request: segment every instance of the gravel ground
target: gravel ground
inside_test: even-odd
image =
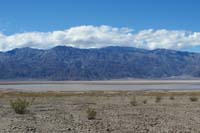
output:
[[[140,133],[180,133],[200,133],[200,101],[191,101],[189,97],[195,97],[200,98],[199,92],[188,94],[190,92],[184,92],[184,94],[172,94],[175,92],[162,92],[162,96],[159,92],[150,93],[146,92],[124,92],[115,94],[114,92],[104,92],[106,95],[96,93],[95,95],[59,95],[47,95],[43,96],[33,95],[29,95],[25,97],[28,101],[35,97],[35,99],[31,106],[28,108],[26,113],[22,115],[16,114],[10,106],[9,101],[23,95],[21,93],[18,95],[4,94],[3,91],[0,95],[0,133],[69,133]],[[97,113],[95,120],[88,120],[86,110],[89,108],[94,108]],[[136,106],[131,105],[131,101],[135,98],[136,98]],[[161,97],[161,101],[156,101],[158,96]],[[170,95],[174,96],[170,100]],[[146,100],[147,103],[143,102]]]

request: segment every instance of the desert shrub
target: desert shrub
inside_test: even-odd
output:
[[[86,110],[88,120],[94,120],[96,117],[96,113],[97,115],[96,109],[90,108],[88,108],[87,111]]]
[[[35,103],[36,98],[34,96],[30,101],[30,105],[33,105],[34,101]]]
[[[170,100],[174,100],[175,98],[172,96],[169,97]]]
[[[144,101],[143,99],[143,104],[146,104],[147,102],[146,98]]]
[[[194,102],[199,100],[198,99],[197,97],[196,97],[190,97],[190,101]]]
[[[155,101],[156,103],[160,102],[162,98],[160,97],[162,96],[157,96]]]
[[[18,114],[24,114],[25,113],[27,108],[30,104],[31,103],[26,100],[27,99],[20,98],[16,98],[18,99],[12,100],[10,102],[10,107],[11,105],[12,109],[14,109],[14,111]]]
[[[133,106],[137,106],[137,103],[135,95],[130,102],[131,105]]]

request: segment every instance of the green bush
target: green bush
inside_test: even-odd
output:
[[[146,104],[147,102],[146,98],[144,101],[143,99],[143,104]]]
[[[160,102],[162,98],[160,97],[162,96],[157,96],[155,101],[156,103]]]
[[[14,111],[18,114],[24,114],[25,113],[27,108],[30,104],[31,103],[26,100],[27,99],[18,98],[14,100],[11,100],[10,103],[10,107],[11,105],[12,109],[14,109]]]
[[[175,98],[172,96],[169,97],[170,100],[174,100]]]
[[[88,108],[86,112],[87,112],[87,116],[88,120],[94,120],[96,118],[96,114],[97,114],[96,110],[92,108]]]
[[[190,97],[190,101],[194,102],[198,101],[198,98],[196,97]]]
[[[137,106],[137,103],[135,95],[130,102],[131,105],[133,106]]]

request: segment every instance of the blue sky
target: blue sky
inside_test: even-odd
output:
[[[15,46],[10,46],[7,48],[8,37],[17,34],[39,32],[41,37],[41,32],[44,33],[58,31],[63,31],[75,27],[79,27],[79,29],[84,25],[94,26],[93,29],[102,31],[101,25],[109,26],[107,30],[113,31],[113,28],[118,28],[118,32],[122,32],[120,28],[126,27],[133,30],[130,33],[134,35],[144,30],[153,29],[152,33],[159,34],[160,36],[160,30],[166,29],[168,33],[162,30],[162,34],[168,35],[173,31],[178,31],[178,34],[182,34],[183,30],[187,40],[189,35],[199,37],[195,33],[200,31],[200,0],[0,0],[0,31],[4,39],[1,47],[0,45],[0,50],[5,50],[17,47],[27,46],[27,44],[20,42]],[[157,48],[168,48],[173,49],[173,46],[164,46],[168,40],[165,40],[162,46],[157,45],[153,42],[149,43],[149,39],[139,41],[135,39],[134,42],[139,44],[133,46],[152,49]],[[179,41],[175,41],[171,43],[181,43],[179,44],[175,44],[174,49],[198,51],[200,50],[195,47],[199,47],[198,40],[193,39],[186,42],[195,44],[186,46]],[[92,42],[97,42],[97,40],[93,41],[88,40],[82,44],[78,43],[82,41],[81,39],[77,42],[70,41],[64,45],[90,48],[89,47],[100,47],[102,43],[95,44],[92,46]],[[119,42],[118,45],[125,45],[124,42],[127,42],[127,39],[123,42]],[[35,42],[30,39],[32,34],[29,34],[29,42]],[[89,42],[90,42],[89,46],[82,46]],[[39,47],[32,43],[31,47]],[[40,46],[39,48],[44,48],[49,46]],[[122,35],[126,34],[124,30]],[[107,43],[116,43],[111,41]],[[88,30],[88,26],[84,28]],[[100,33],[98,31],[98,38]],[[58,41],[57,42],[62,43],[62,41]],[[148,43],[151,45],[147,47]],[[12,37],[16,39],[16,36]],[[42,43],[37,45],[43,45]],[[51,41],[46,42],[52,43]]]

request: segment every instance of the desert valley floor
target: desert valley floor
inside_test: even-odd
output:
[[[62,133],[108,133],[163,133],[200,133],[200,90],[197,89],[193,90],[119,90],[105,90],[69,91],[32,91],[34,92],[19,90],[2,89],[0,92],[0,133]],[[10,100],[14,100],[19,97],[31,101],[31,105],[28,108],[25,114],[16,114],[10,105]],[[87,113],[88,108],[95,110],[96,116],[94,119],[90,120]],[[194,84],[199,84],[195,82]]]

